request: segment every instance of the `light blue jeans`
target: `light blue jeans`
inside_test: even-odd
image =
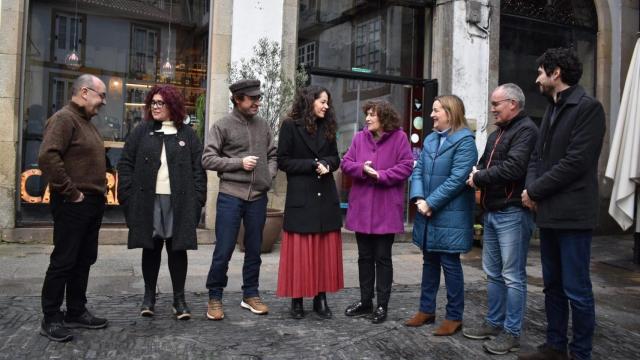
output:
[[[509,333],[515,336],[520,336],[526,305],[527,282],[526,271],[526,264],[528,248],[534,225],[531,213],[527,210],[517,206],[511,206],[499,211],[489,211],[484,214],[483,261],[483,267],[488,279],[488,313],[486,319],[491,325],[502,328]]]

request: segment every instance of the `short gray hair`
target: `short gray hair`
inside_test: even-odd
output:
[[[72,85],[72,94],[74,95],[78,95],[79,91],[84,87],[93,87],[96,79],[99,80],[96,76],[89,74],[84,74],[79,76],[79,77],[75,79]]]
[[[506,97],[513,100],[517,103],[520,110],[525,109],[525,96],[521,88],[517,85],[513,83],[507,83],[499,86],[498,89],[501,89],[505,93]]]

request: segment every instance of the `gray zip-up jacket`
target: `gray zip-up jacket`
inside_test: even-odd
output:
[[[217,171],[220,181],[219,191],[226,194],[245,200],[252,201],[258,199],[270,189],[273,179],[277,173],[277,166],[276,149],[272,133],[266,121],[258,115],[249,118],[235,108],[232,112],[217,121],[211,126],[207,137],[202,159],[202,167],[207,170]],[[242,159],[251,155],[258,157],[257,164],[253,171],[243,170]]]

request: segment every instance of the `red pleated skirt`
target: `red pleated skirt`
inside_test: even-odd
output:
[[[277,292],[277,296],[295,298],[316,296],[320,292],[336,292],[344,287],[341,233],[337,231],[313,234],[304,234],[284,231],[281,245]]]

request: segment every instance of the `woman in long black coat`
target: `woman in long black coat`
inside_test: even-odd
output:
[[[325,89],[314,85],[299,90],[287,119],[282,124],[279,135],[278,158],[279,169],[287,173],[287,190],[279,270],[277,296],[292,298],[291,316],[298,319],[304,317],[303,297],[314,297],[313,309],[321,318],[330,318],[332,314],[326,302],[326,292],[336,292],[343,287],[342,250],[341,232],[342,220],[336,186],[332,173],[339,168],[340,162],[337,149],[336,134],[337,125],[331,104],[330,93]]]
[[[186,250],[197,249],[196,227],[199,222],[202,208],[206,199],[206,175],[201,166],[202,145],[192,128],[183,124],[185,114],[184,101],[179,91],[173,85],[154,86],[145,99],[145,121],[139,124],[128,137],[118,167],[118,199],[124,209],[126,221],[129,228],[128,248],[142,248],[142,269],[145,286],[145,292],[141,310],[141,316],[153,316],[156,297],[156,286],[161,260],[162,247],[165,242],[174,296],[173,311],[178,319],[187,320],[192,316],[185,300],[184,289],[188,263]]]

